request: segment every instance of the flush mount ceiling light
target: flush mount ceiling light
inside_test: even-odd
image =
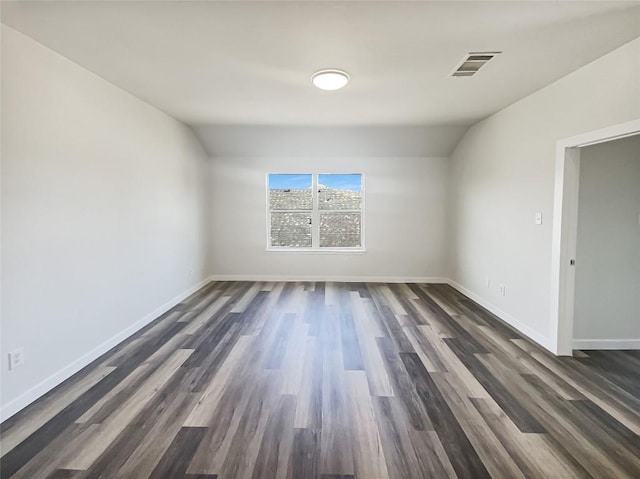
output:
[[[350,78],[346,72],[334,69],[329,69],[323,70],[317,72],[312,75],[312,82],[317,88],[330,91],[342,88],[347,84]]]

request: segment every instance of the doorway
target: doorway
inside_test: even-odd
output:
[[[574,322],[576,291],[576,262],[578,223],[578,214],[581,148],[624,138],[640,134],[640,120],[635,120],[630,122],[598,130],[562,140],[557,143],[552,254],[551,303],[552,335],[552,350],[558,355],[571,357],[574,347]]]

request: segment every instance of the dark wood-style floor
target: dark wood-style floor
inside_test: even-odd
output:
[[[2,425],[1,478],[289,478],[509,478],[640,478],[640,352],[580,352],[576,358],[556,358],[526,340],[478,305],[446,285],[327,283],[212,283]]]

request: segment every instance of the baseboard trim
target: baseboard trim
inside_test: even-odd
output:
[[[189,296],[203,287],[213,279],[207,278],[172,299],[119,333],[105,341],[68,365],[31,388],[6,404],[0,407],[0,421],[6,420],[57,386],[108,351],[122,342]]]
[[[640,350],[640,339],[573,339],[573,349],[580,350]]]
[[[383,283],[447,283],[448,279],[444,277],[408,277],[386,276],[298,276],[276,275],[214,275],[209,278],[213,281],[251,281],[274,282],[302,282],[309,281],[313,282],[317,281],[330,282],[360,282]]]
[[[533,341],[551,352],[555,354],[552,345],[552,341],[547,337],[542,335],[523,323],[475,293],[466,288],[453,280],[449,280],[448,284],[486,309],[494,314],[502,320]]]

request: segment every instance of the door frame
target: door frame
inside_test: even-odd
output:
[[[554,353],[560,356],[571,356],[573,352],[573,337],[575,286],[575,269],[570,263],[575,257],[577,238],[577,228],[580,158],[580,148],[640,134],[640,119],[639,119],[559,140],[556,145],[555,181],[552,239],[551,291],[551,346]]]

